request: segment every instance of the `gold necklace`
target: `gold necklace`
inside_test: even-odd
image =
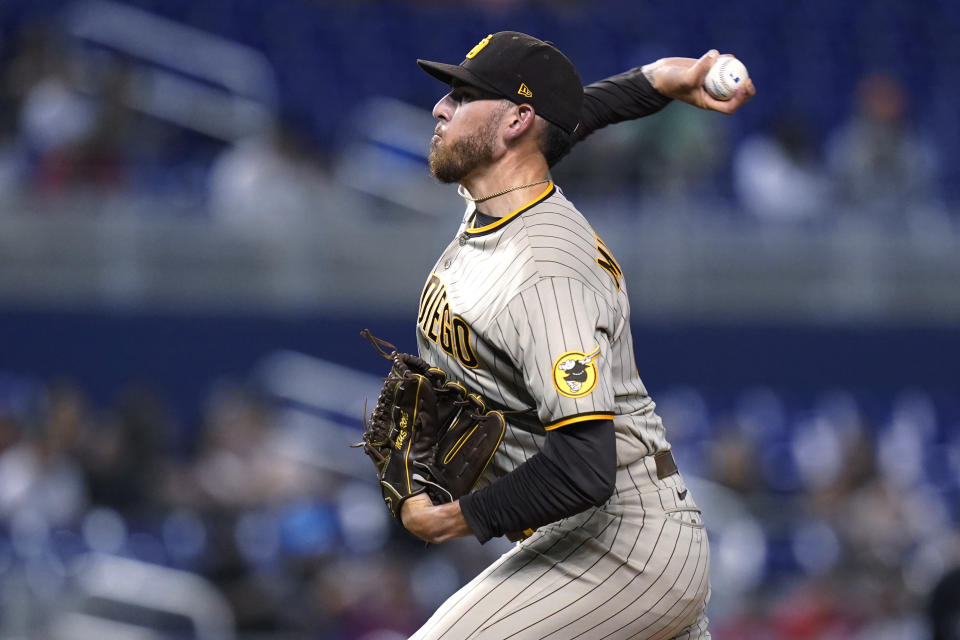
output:
[[[465,189],[462,185],[458,185],[458,194],[465,199],[477,203],[483,202],[516,190],[547,183],[551,181],[549,178],[536,182],[512,187],[490,195],[479,198],[473,198]]]

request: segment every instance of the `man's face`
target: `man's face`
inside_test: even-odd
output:
[[[497,132],[504,109],[509,106],[509,102],[471,86],[455,84],[451,92],[444,96],[434,107],[433,114],[439,121],[435,129],[435,134],[431,141],[429,160],[431,171],[440,182],[447,183],[460,182],[476,170],[492,162],[496,153]]]

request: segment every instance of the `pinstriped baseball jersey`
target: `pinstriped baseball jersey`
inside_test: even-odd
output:
[[[500,408],[510,410],[506,435],[482,481],[485,485],[506,474],[539,451],[548,429],[561,429],[580,420],[613,418],[617,444],[617,469],[614,493],[606,503],[542,527],[446,600],[411,640],[482,640],[527,639],[710,640],[705,608],[709,597],[709,545],[700,512],[680,473],[660,474],[652,454],[669,448],[662,424],[635,368],[626,287],[618,263],[584,218],[553,184],[526,206],[486,226],[472,227],[473,209],[469,208],[456,238],[439,259],[422,292],[417,334],[421,355]]]
[[[555,185],[551,184],[527,206],[483,227],[469,227],[473,211],[470,207],[456,238],[442,254],[422,291],[417,332],[420,355],[498,407],[510,411],[505,438],[479,486],[484,486],[518,466],[540,449],[546,431],[590,419],[613,419],[616,431],[618,467],[624,467],[646,455],[669,448],[661,422],[635,368],[626,285],[618,263],[590,225]]]

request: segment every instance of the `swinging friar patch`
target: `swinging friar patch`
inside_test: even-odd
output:
[[[553,376],[554,386],[561,395],[572,398],[584,397],[592,392],[597,385],[598,372],[595,360],[600,354],[599,345],[595,350],[588,354],[581,351],[569,351],[562,354],[554,361],[553,370]]]

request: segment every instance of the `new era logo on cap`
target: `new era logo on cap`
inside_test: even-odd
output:
[[[469,51],[460,65],[418,60],[418,65],[426,72],[449,85],[454,79],[519,104],[529,104],[538,115],[558,126],[569,134],[578,127],[583,97],[582,83],[572,62],[552,44],[519,32],[506,31],[488,35]]]

